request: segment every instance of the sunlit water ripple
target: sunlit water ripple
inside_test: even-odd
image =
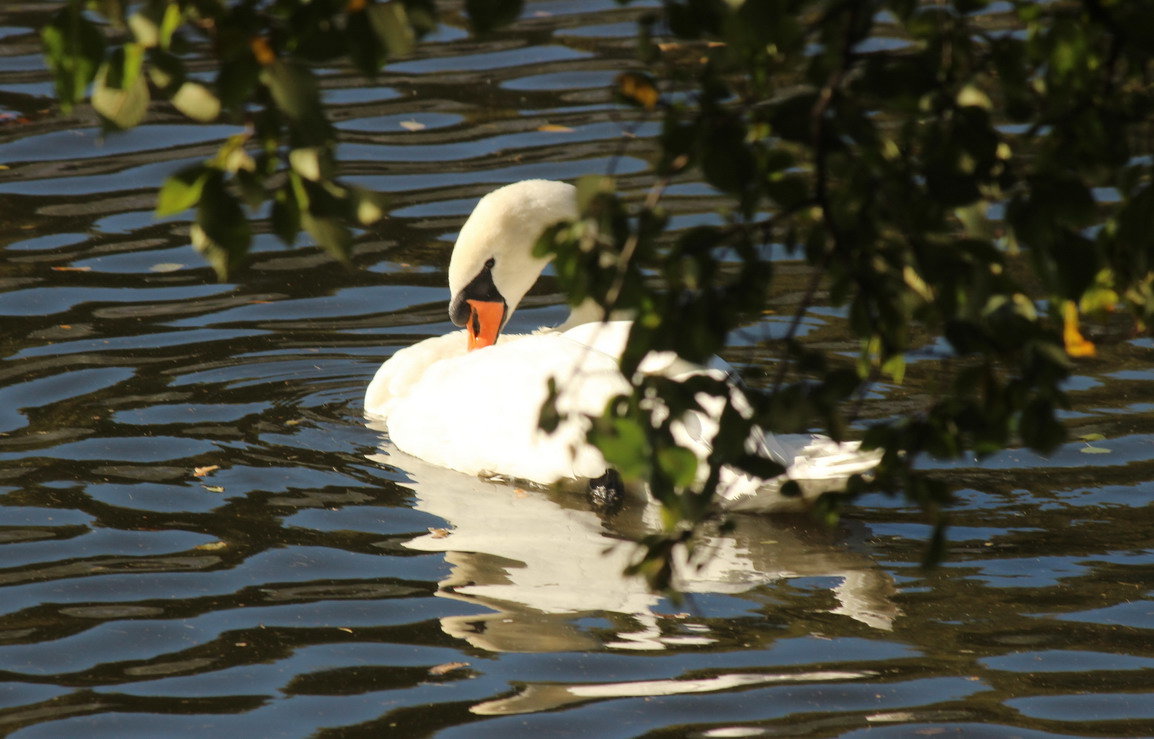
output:
[[[260,736],[627,736],[894,735],[947,731],[1012,736],[1154,734],[1153,393],[1150,340],[1125,341],[1080,366],[1068,422],[1076,439],[1050,458],[1009,450],[979,465],[944,465],[958,489],[949,562],[930,574],[918,568],[928,530],[923,517],[896,498],[874,495],[852,509],[842,530],[827,533],[803,521],[740,517],[733,531],[710,536],[711,560],[682,583],[690,599],[675,606],[619,575],[629,551],[613,543],[646,530],[650,512],[630,509],[605,522],[576,499],[463,477],[399,455],[362,421],[359,398],[376,365],[398,348],[448,329],[444,271],[453,234],[477,197],[498,184],[530,177],[568,178],[615,169],[627,191],[641,191],[654,124],[613,108],[606,86],[629,60],[635,10],[597,2],[532,2],[521,25],[480,43],[451,25],[373,82],[336,72],[326,80],[350,180],[390,194],[390,218],[358,237],[352,272],[305,245],[286,250],[262,233],[252,265],[232,284],[218,284],[188,244],[188,216],[153,219],[154,191],[167,172],[204,156],[235,127],[187,125],[162,110],[131,134],[103,138],[88,113],[52,118],[34,30],[45,16],[42,2],[9,3],[0,12],[0,637],[0,732],[18,736],[203,736],[213,731]],[[933,392],[930,351],[901,388],[880,388],[869,411],[899,414]],[[682,182],[669,191],[677,228],[710,221],[711,192]],[[773,359],[756,340],[781,328],[774,315],[738,336],[732,360],[755,370]],[[547,280],[515,318],[522,329],[562,319],[558,297]],[[817,310],[802,328],[813,339],[838,342],[838,312]],[[783,262],[780,313],[788,316],[800,271]]]

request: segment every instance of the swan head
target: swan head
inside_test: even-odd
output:
[[[546,228],[560,221],[577,218],[576,190],[571,184],[545,180],[526,180],[502,187],[485,195],[479,202],[461,229],[452,253],[448,273],[451,298],[449,313],[454,324],[469,328],[469,349],[495,344],[499,332],[525,295],[537,280],[549,259],[535,257],[532,249]]]

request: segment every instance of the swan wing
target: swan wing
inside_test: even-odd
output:
[[[604,473],[607,465],[600,453],[586,442],[587,415],[600,415],[609,399],[629,390],[613,358],[560,335],[543,333],[433,362],[404,396],[393,401],[387,422],[390,438],[402,451],[432,463],[474,475],[498,474],[548,485],[563,478],[596,477]],[[563,420],[554,433],[548,434],[539,428],[540,410],[547,396],[549,379],[554,377],[558,388],[557,406]]]
[[[408,347],[402,348],[381,365],[366,390],[364,409],[367,414],[386,419],[395,404],[406,396],[418,383],[427,370],[434,364],[440,361],[465,354],[467,349],[466,331],[456,331],[445,335],[426,339]]]

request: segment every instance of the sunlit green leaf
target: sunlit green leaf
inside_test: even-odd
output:
[[[221,110],[220,100],[205,86],[197,82],[184,82],[170,100],[176,108],[189,117],[200,122],[213,122],[219,117]]]
[[[210,172],[209,168],[201,164],[197,164],[185,168],[168,177],[159,191],[156,213],[157,217],[162,217],[179,213],[195,205],[199,202],[204,184],[208,177]]]
[[[153,47],[158,45],[160,41],[160,28],[156,21],[143,11],[139,11],[129,15],[128,24],[137,43],[144,47]]]
[[[353,205],[353,211],[357,222],[364,226],[372,225],[384,217],[388,198],[382,194],[355,187],[349,189],[349,197]]]
[[[126,129],[136,126],[145,118],[150,100],[150,93],[144,76],[137,74],[130,79],[124,72],[123,61],[119,66],[114,63],[102,66],[95,79],[92,100],[93,107],[104,119],[117,128]],[[128,85],[123,88],[110,86],[107,81],[114,73]]]
[[[590,440],[603,454],[608,464],[616,469],[625,480],[644,480],[648,478],[649,462],[649,445],[644,430],[634,418],[615,418],[607,421],[607,425],[595,425],[590,434]]]
[[[168,49],[172,42],[173,36],[184,20],[184,12],[178,3],[170,3],[166,4],[160,25],[158,43],[163,49]]]
[[[302,177],[308,180],[317,181],[328,178],[331,174],[332,167],[331,158],[326,150],[315,147],[294,148],[289,153],[289,160],[293,170]]]

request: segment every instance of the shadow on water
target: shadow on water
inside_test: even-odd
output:
[[[89,113],[52,117],[35,29],[46,13],[43,3],[6,3],[0,12],[0,732],[15,736],[203,736],[214,731],[257,736],[722,736],[959,733],[1014,735],[1154,735],[1154,505],[1154,391],[1150,369],[1154,344],[1142,338],[1106,347],[1072,381],[1071,439],[1049,459],[1011,450],[978,464],[940,465],[958,489],[948,564],[930,573],[918,567],[928,529],[919,513],[882,494],[862,499],[841,531],[825,532],[802,520],[739,516],[732,530],[709,535],[710,557],[683,582],[690,599],[678,607],[620,575],[631,551],[621,542],[651,529],[653,512],[637,502],[605,520],[573,498],[470,478],[405,459],[363,423],[359,400],[376,366],[398,348],[447,330],[445,271],[451,239],[478,196],[499,184],[530,177],[568,178],[616,167],[625,191],[640,192],[653,125],[613,108],[605,84],[630,59],[635,8],[571,1],[532,3],[521,25],[479,42],[451,25],[373,82],[339,71],[326,79],[350,180],[390,193],[390,218],[358,237],[350,271],[305,245],[285,250],[261,232],[252,264],[234,284],[218,284],[188,244],[189,216],[153,219],[154,190],[168,172],[211,153],[231,126],[189,126],[162,109],[132,134],[103,137]],[[876,415],[903,413],[934,392],[934,347],[925,348],[899,388],[879,388],[868,409]],[[687,181],[669,189],[669,203],[678,229],[713,219],[710,188]],[[780,330],[780,315],[743,330],[729,358],[756,375],[775,360],[759,339]],[[559,321],[564,311],[548,276],[515,317],[518,330]],[[839,313],[818,308],[802,326],[808,339],[838,345]],[[806,276],[800,266],[782,261],[776,302],[786,317]]]

